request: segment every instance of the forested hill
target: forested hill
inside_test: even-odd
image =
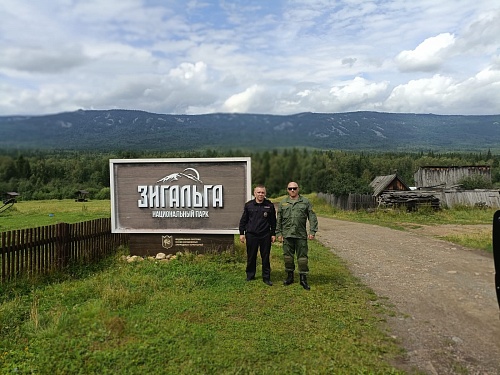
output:
[[[310,113],[283,116],[273,115],[239,114],[173,115],[152,113],[130,110],[81,110],[74,112],[40,116],[18,116],[0,117],[0,149],[61,149],[84,150],[150,150],[173,151],[212,149],[226,150],[231,149],[246,149],[255,150],[297,147],[308,147],[320,149],[406,151],[465,151],[500,150],[500,115],[478,116],[461,116],[422,114],[404,114],[369,112],[332,113],[328,114]]]

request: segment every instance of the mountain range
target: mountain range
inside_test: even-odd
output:
[[[307,148],[337,150],[398,151],[468,151],[472,152],[500,150],[500,115],[447,115],[384,113],[366,111],[342,113],[303,113],[292,115],[241,114],[218,114],[186,115],[158,114],[133,110],[80,110],[73,112],[35,116],[0,116],[0,149],[33,149],[46,150],[55,149],[108,151],[113,150],[144,150],[177,151],[213,149],[220,150],[256,150],[290,148]]]

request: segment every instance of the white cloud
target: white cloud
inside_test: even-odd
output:
[[[179,66],[169,71],[169,77],[174,79],[178,81],[187,82],[194,82],[203,83],[206,78],[206,73],[207,67],[205,63],[201,62],[198,62],[194,64],[188,63],[183,63]]]
[[[68,70],[86,63],[88,58],[78,46],[69,46],[62,46],[57,49],[53,49],[49,50],[36,47],[28,48],[11,48],[3,50],[0,56],[0,67],[17,71],[39,73],[56,73]]]
[[[386,94],[388,87],[388,83],[386,82],[371,83],[361,77],[356,77],[350,82],[332,87],[329,92],[330,96],[327,100],[326,106],[333,109],[348,111],[353,110],[357,108],[364,109],[371,107],[380,101]]]
[[[405,84],[399,85],[392,90],[392,92],[383,105],[391,112],[439,113],[442,109],[440,104],[445,100],[449,103],[457,89],[457,84],[452,78],[443,76],[437,74],[430,78],[412,80]]]
[[[249,112],[254,107],[253,102],[262,91],[258,85],[253,85],[244,91],[240,93],[233,95],[227,99],[224,103],[222,108],[224,112],[235,113],[242,113]]]
[[[462,53],[486,53],[488,54],[497,52],[499,47],[498,42],[498,37],[500,34],[500,9],[479,14],[477,18],[464,28],[460,39],[457,44]]]
[[[455,43],[455,38],[452,34],[444,33],[437,36],[428,38],[419,45],[413,50],[402,51],[396,58],[396,62],[400,70],[404,72],[419,71],[434,71],[440,68],[446,58],[447,53]]]

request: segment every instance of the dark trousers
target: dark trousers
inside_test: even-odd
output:
[[[247,278],[254,278],[256,273],[256,267],[257,255],[259,248],[262,261],[262,278],[269,281],[271,272],[270,261],[271,237],[270,232],[262,236],[258,236],[251,234],[247,233],[246,236],[247,263],[246,270]]]

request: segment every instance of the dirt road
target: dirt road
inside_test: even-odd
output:
[[[397,315],[386,317],[391,333],[407,351],[407,359],[397,366],[410,372],[417,369],[427,374],[465,374],[474,375],[500,374],[500,318],[494,283],[494,265],[492,256],[444,241],[413,233],[394,230],[373,225],[353,223],[319,217],[319,231],[316,238],[346,262],[353,273],[358,277],[380,297],[388,299]]]

